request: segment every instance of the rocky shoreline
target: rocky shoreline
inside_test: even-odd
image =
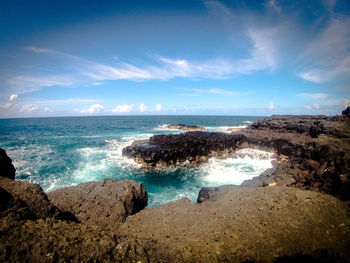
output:
[[[241,186],[226,186],[210,188],[202,188],[195,203],[186,198],[154,208],[144,209],[148,199],[146,190],[142,184],[134,181],[106,179],[100,182],[89,182],[51,192],[47,194],[37,185],[15,180],[15,170],[4,150],[0,149],[0,262],[84,262],[88,261],[121,262],[322,262],[350,262],[350,209],[348,203],[350,199],[350,119],[348,113],[342,116],[274,116],[257,121],[245,129],[227,134],[196,131],[176,135],[154,136],[148,140],[136,142],[123,150],[124,154],[148,167],[174,165],[186,162],[198,164],[213,156],[230,157],[237,149],[252,148],[274,152],[278,158],[273,167],[257,177],[244,182]]]

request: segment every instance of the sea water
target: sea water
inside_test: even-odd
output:
[[[0,147],[4,148],[13,161],[16,168],[16,179],[32,183],[38,183],[47,192],[89,181],[97,181],[107,178],[113,178],[117,180],[130,179],[143,183],[149,195],[149,208],[185,197],[195,201],[201,187],[208,186],[218,186],[224,184],[240,184],[245,180],[258,175],[271,166],[272,154],[250,149],[242,151],[239,156],[225,159],[212,158],[206,163],[195,166],[187,164],[176,167],[171,167],[159,169],[145,169],[131,159],[122,156],[122,149],[131,144],[134,140],[145,139],[157,134],[171,134],[183,132],[176,130],[167,130],[164,125],[183,123],[190,125],[200,125],[206,127],[208,131],[228,132],[226,130],[231,127],[244,127],[260,117],[230,116],[101,116],[97,117],[67,117],[12,119],[0,119]]]

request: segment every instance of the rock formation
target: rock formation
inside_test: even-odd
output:
[[[194,125],[178,124],[172,124],[164,126],[164,128],[174,130],[174,129],[177,130],[196,131],[201,130],[205,130],[205,128],[201,126]]]
[[[15,172],[16,170],[12,163],[12,161],[7,155],[4,149],[0,148],[0,176],[2,177],[6,177],[12,179],[16,178],[15,177]]]
[[[127,216],[134,214],[147,206],[148,197],[145,189],[142,184],[131,180],[116,181],[112,179],[106,179],[100,182],[92,182],[82,183],[76,186],[68,187],[64,188],[48,193],[49,200],[63,211],[71,212],[76,215],[79,221],[91,226],[98,226],[105,230],[114,231],[118,229],[118,225],[126,220]]]
[[[274,164],[274,168],[270,169],[260,176],[243,184],[247,186],[264,186],[271,183],[279,185],[295,186],[305,189],[311,189],[331,194],[345,200],[350,200],[350,119],[345,116],[328,117],[324,116],[274,116],[254,122],[250,127],[230,134],[202,132],[190,132],[174,135],[155,135],[148,140],[138,141],[123,149],[123,154],[132,158],[147,167],[173,165],[188,161],[194,164],[205,162],[208,158],[216,156],[231,156],[237,149],[252,148],[276,152],[279,162]]]

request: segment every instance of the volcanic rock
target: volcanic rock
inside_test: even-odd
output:
[[[123,155],[133,158],[137,162],[147,167],[175,165],[183,163],[187,161],[193,164],[204,162],[209,158],[218,156],[223,157],[234,156],[235,151],[246,148],[252,148],[276,153],[278,161],[274,163],[274,168],[268,170],[257,178],[244,182],[244,186],[266,186],[270,184],[293,186],[305,189],[331,194],[343,200],[350,200],[350,119],[344,116],[304,116],[274,116],[258,120],[246,128],[230,134],[203,132],[190,132],[173,135],[157,135],[141,142],[137,142],[123,149]]]
[[[91,226],[97,226],[103,229],[108,230],[115,231],[121,222],[124,222],[127,216],[134,214],[143,209],[147,204],[148,198],[147,193],[143,185],[132,180],[117,181],[113,179],[106,179],[99,182],[92,182],[82,183],[76,186],[68,187],[64,188],[48,193],[49,201],[64,211],[66,211],[74,214],[82,222]]]
[[[16,170],[12,163],[12,161],[7,155],[4,149],[0,148],[0,177],[6,177],[12,179],[16,178],[15,177],[15,172]]]
[[[194,125],[178,124],[171,124],[169,125],[165,125],[164,128],[169,129],[183,130],[190,131],[190,130],[193,131],[205,130],[205,128],[201,126]]]
[[[234,186],[225,186],[201,191],[199,197],[201,204],[194,203],[186,198],[154,208],[144,210],[127,218],[125,224],[121,225],[118,246],[126,258],[130,257],[142,261],[159,262],[163,261],[174,262],[272,262],[277,260],[281,261],[300,257],[311,260],[323,260],[327,262],[348,262],[350,257],[350,210],[343,202],[329,195],[287,187],[262,187],[258,188]]]

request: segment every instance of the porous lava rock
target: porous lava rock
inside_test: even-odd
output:
[[[119,231],[118,247],[124,257],[147,262],[258,262],[287,262],[296,258],[306,259],[325,262],[349,262],[350,254],[350,212],[348,207],[341,201],[332,196],[290,187],[259,187],[223,186],[225,187],[209,188],[201,191],[198,198],[201,203],[194,203],[185,198],[154,208],[144,210],[128,218]]]
[[[82,183],[76,186],[68,187],[64,188],[48,193],[48,196],[51,202],[62,210],[72,213],[82,222],[91,226],[97,226],[105,230],[116,231],[120,223],[124,222],[127,217],[141,210],[147,205],[148,197],[146,190],[142,184],[131,180],[127,180],[117,181],[113,179],[104,179],[103,181]]]

